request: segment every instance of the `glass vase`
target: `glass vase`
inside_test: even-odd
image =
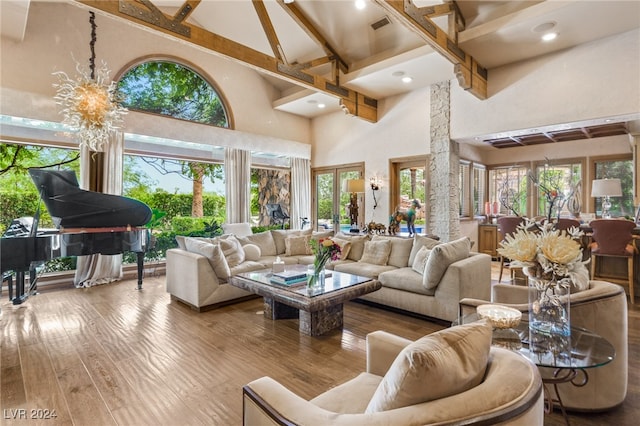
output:
[[[307,271],[307,287],[310,289],[323,288],[325,284],[325,271],[324,266],[316,268],[312,264]]]
[[[560,285],[556,279],[548,280],[530,276],[528,280],[529,286],[529,351],[538,357],[539,361],[549,365],[565,364],[570,362],[571,356],[571,341],[569,287]]]

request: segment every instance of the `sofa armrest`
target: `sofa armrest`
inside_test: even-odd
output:
[[[477,299],[490,300],[491,294],[491,256],[484,254],[472,253],[469,257],[453,263],[447,269],[436,289],[436,298],[441,299],[450,299],[454,307],[454,311],[460,300],[464,298],[473,298]]]
[[[403,348],[409,345],[412,341],[384,331],[376,331],[366,335],[366,351],[367,349],[366,364],[367,372],[373,374],[380,376],[384,376],[397,356]]]
[[[528,310],[528,304],[529,290],[528,286],[523,286],[503,284],[495,284],[492,288],[492,301],[496,303],[515,305],[521,305],[526,306],[524,310]]]
[[[263,377],[249,383],[243,387],[243,425],[259,426],[281,424],[331,424],[331,419],[335,414],[316,406],[295,394],[270,377]]]
[[[169,249],[166,253],[166,290],[172,295],[196,307],[201,307],[205,303],[205,299],[215,291],[219,285],[219,280],[205,256],[179,249]]]

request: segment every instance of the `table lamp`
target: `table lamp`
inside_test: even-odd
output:
[[[358,220],[358,202],[357,193],[364,193],[365,189],[365,184],[364,179],[349,179],[345,181],[345,192],[349,192],[351,194],[350,199],[349,209],[350,223],[351,227],[350,232],[358,232],[358,228],[357,224]]]
[[[602,206],[602,218],[610,218],[611,216],[609,210],[611,208],[610,197],[617,197],[622,196],[622,192],[620,179],[597,179],[592,181],[591,196],[594,197],[603,197]]]

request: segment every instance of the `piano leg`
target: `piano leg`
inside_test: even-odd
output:
[[[142,289],[143,276],[144,260],[144,252],[138,252],[136,253],[137,257],[137,263],[138,281],[138,285],[137,289],[140,290]]]
[[[15,297],[13,297],[11,288],[10,291],[10,298],[12,301],[13,305],[18,305],[23,303],[27,298],[29,294],[25,294],[25,271],[16,271],[16,292]]]

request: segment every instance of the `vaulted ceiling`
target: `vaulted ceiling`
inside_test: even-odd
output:
[[[70,3],[92,8],[136,25],[142,25],[197,45],[255,68],[281,93],[273,108],[308,117],[312,117],[339,109],[369,121],[377,121],[375,101],[457,77],[459,84],[480,99],[487,97],[486,80],[491,80],[491,69],[585,43],[640,27],[640,1],[497,1],[361,0],[365,7],[357,10],[354,0],[228,0],[130,0],[108,1],[77,0]],[[3,0],[2,35],[20,39],[24,35],[29,0]],[[517,140],[495,136],[494,146],[510,144],[506,140],[523,145],[555,140],[548,136],[521,138]],[[550,42],[543,42],[540,37],[547,32],[557,32],[559,37]],[[604,123],[577,123],[583,128]]]

